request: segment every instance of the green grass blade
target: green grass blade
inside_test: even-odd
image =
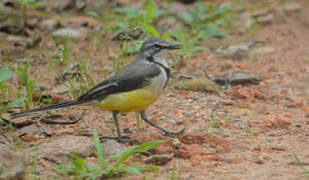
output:
[[[98,163],[98,164],[100,168],[104,168],[105,167],[105,163],[103,154],[102,149],[100,143],[99,137],[96,128],[93,133],[93,140],[97,155]]]
[[[21,97],[17,98],[16,98],[6,106],[12,106],[22,104],[20,103],[24,102],[25,98]]]
[[[152,15],[155,3],[154,5],[154,1],[151,1],[148,6],[146,13],[146,15],[144,21],[145,24],[150,24],[151,23]]]
[[[295,152],[292,153],[298,165],[303,171],[304,173],[309,174],[309,169],[306,169],[302,164],[298,158]]]
[[[8,66],[5,66],[1,68],[0,71],[0,83],[5,81],[11,78],[11,76],[12,76]]]
[[[153,27],[151,25],[147,24],[141,22],[141,25],[147,30],[147,34],[148,36],[152,36],[152,35],[158,38],[160,37],[160,35],[158,31]]]

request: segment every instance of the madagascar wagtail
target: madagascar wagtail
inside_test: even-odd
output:
[[[91,105],[101,109],[112,111],[119,141],[122,138],[119,127],[117,115],[120,113],[136,112],[140,112],[141,118],[150,125],[159,129],[165,133],[165,135],[172,137],[176,136],[184,131],[184,129],[177,132],[173,132],[165,129],[157,125],[148,119],[145,111],[148,106],[156,101],[167,84],[169,77],[169,68],[165,58],[157,58],[154,56],[162,50],[180,49],[181,45],[168,43],[166,40],[157,38],[150,38],[144,42],[137,56],[136,60],[102,82],[98,84],[75,100],[65,102],[43,107],[25,111],[11,115],[13,119],[22,116],[32,113],[44,111],[82,104],[87,105]]]

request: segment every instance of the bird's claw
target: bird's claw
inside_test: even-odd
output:
[[[185,128],[184,128],[180,130],[175,132],[171,131],[165,131],[165,134],[163,135],[171,137],[176,137],[182,134],[185,130]]]

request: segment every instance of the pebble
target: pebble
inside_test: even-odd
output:
[[[258,17],[257,21],[262,24],[269,24],[275,19],[275,15],[273,14],[269,14],[267,15]]]
[[[275,53],[276,50],[274,50],[276,49],[270,46],[268,46],[260,48],[253,52],[256,54],[259,55],[269,55]]]
[[[279,160],[277,159],[273,159],[272,162],[275,163],[279,163]]]
[[[79,29],[67,28],[63,28],[58,30],[57,30],[52,33],[52,35],[57,37],[72,38],[81,38],[83,35],[82,31]]]
[[[125,149],[126,149],[126,145],[125,147],[124,145],[119,143],[115,140],[111,139],[107,139],[102,142],[101,141],[102,152],[104,156],[110,156],[116,154],[116,153]]]
[[[240,134],[240,131],[238,130],[234,130],[234,134]]]
[[[172,154],[161,154],[159,155],[153,155],[149,157],[148,157],[143,161],[148,164],[149,164],[152,163],[150,164],[163,165],[167,163],[167,162],[171,160],[174,155]]]
[[[244,56],[249,49],[257,43],[253,41],[250,42],[244,42],[239,44],[228,46],[227,48],[219,47],[216,51],[216,53],[221,54],[227,57],[232,58],[242,56]]]
[[[272,146],[271,149],[274,150],[280,151],[284,151],[287,149],[285,147],[281,146]]]
[[[48,20],[44,20],[41,24],[41,26],[40,24],[41,28],[48,32],[50,32],[54,30],[59,27],[60,27],[60,23],[56,20],[50,19],[46,19]]]
[[[303,6],[299,3],[293,2],[289,2],[291,3],[288,3],[284,5],[284,11],[287,13],[295,12],[300,11],[300,10],[302,7]]]

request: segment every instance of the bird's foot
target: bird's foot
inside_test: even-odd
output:
[[[173,138],[178,136],[182,134],[185,130],[185,128],[182,129],[178,131],[167,131],[167,130],[163,132],[165,133],[164,136],[168,136]]]

